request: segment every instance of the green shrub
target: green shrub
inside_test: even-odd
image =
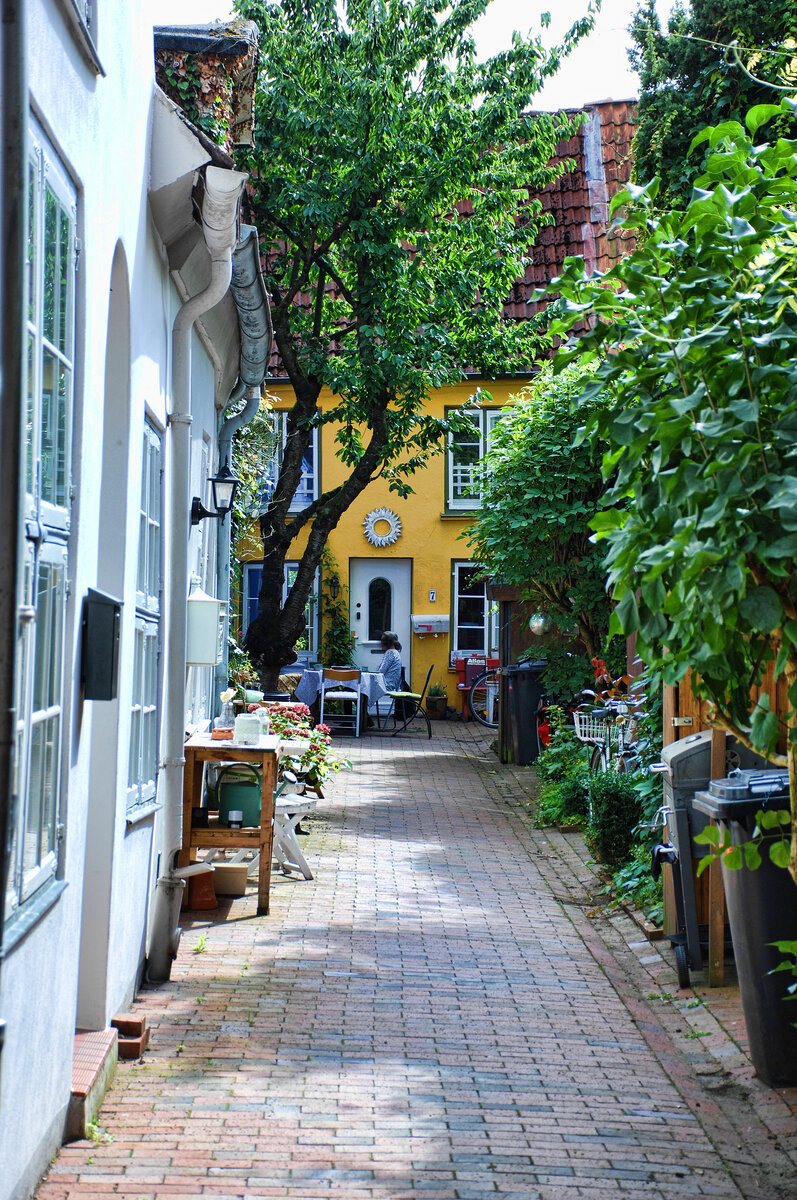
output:
[[[611,771],[590,776],[589,791],[591,815],[585,836],[588,846],[602,864],[612,867],[620,866],[630,858],[636,843],[634,831],[642,816],[642,806],[634,777]]]
[[[589,807],[589,775],[585,769],[557,783],[551,783],[544,787],[537,801],[537,822],[539,826],[581,824],[587,819]]]
[[[633,851],[631,859],[614,874],[613,879],[617,901],[631,903],[643,913],[649,921],[660,924],[662,919],[662,880],[654,881],[651,872],[651,860],[650,849],[637,843]]]
[[[584,745],[576,737],[570,714],[558,706],[552,706],[549,710],[550,744],[542,751],[535,764],[537,774],[543,783],[556,783],[582,773],[588,761]]]

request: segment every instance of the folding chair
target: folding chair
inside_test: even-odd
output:
[[[283,874],[287,875],[296,870],[307,880],[313,879],[313,874],[302,853],[296,838],[296,828],[302,817],[316,811],[317,801],[297,794],[285,793],[275,800],[275,814],[273,852]]]
[[[430,740],[432,736],[431,724],[423,706],[423,702],[434,667],[430,665],[421,694],[404,691],[388,692],[387,696],[392,699],[392,708],[385,716],[385,722],[391,714],[397,727],[391,736],[396,736],[406,730],[409,724],[419,716],[425,720]],[[396,705],[398,701],[402,701],[403,718],[396,717]],[[403,723],[399,726],[397,725],[400,718]]]
[[[320,705],[320,723],[327,723],[331,729],[333,720],[336,731],[344,731],[350,728],[356,737],[360,736],[361,693],[359,688],[360,674],[359,669],[334,667],[324,669],[321,682]],[[352,706],[352,711],[334,715],[331,719],[325,720],[325,705],[329,700],[346,702]]]

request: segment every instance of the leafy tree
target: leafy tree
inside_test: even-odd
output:
[[[677,684],[691,667],[693,688],[712,702],[715,722],[789,769],[791,789],[791,852],[774,848],[770,854],[797,875],[797,306],[793,295],[797,268],[797,143],[779,139],[762,143],[759,127],[769,118],[793,115],[797,102],[784,99],[780,106],[755,107],[746,117],[747,129],[733,121],[701,132],[694,144],[709,151],[706,169],[685,212],[656,213],[656,183],[618,195],[615,205],[634,202],[624,224],[641,238],[637,250],[598,279],[586,279],[581,262],[570,259],[557,286],[563,295],[561,320],[553,328],[561,334],[590,314],[598,320],[573,351],[559,355],[562,364],[583,353],[600,358],[596,376],[583,389],[581,400],[592,409],[596,396],[611,402],[591,412],[590,434],[608,441],[603,473],[612,479],[604,511],[591,522],[605,546],[614,599],[613,630],[627,634],[636,631],[639,654],[668,684]],[[753,704],[751,694],[770,662],[788,687],[788,712],[775,715],[766,694]],[[785,737],[786,753],[776,752]]]
[[[591,539],[590,519],[595,515],[606,487],[601,472],[603,442],[576,439],[584,413],[576,413],[573,399],[583,386],[585,370],[573,367],[555,377],[547,365],[519,395],[515,405],[497,424],[481,473],[482,508],[468,534],[475,556],[491,575],[521,589],[525,598],[552,614],[563,632],[578,635],[590,659],[601,651],[608,628],[610,611],[602,552]]]
[[[689,147],[696,130],[731,118],[741,121],[750,107],[779,99],[768,82],[781,86],[797,81],[797,0],[692,0],[687,12],[680,3],[671,11],[666,34],[662,31],[653,0],[644,0],[635,14],[630,30],[633,43],[628,56],[641,78],[637,132],[634,141],[634,180],[645,182],[657,175],[662,181],[659,206],[687,207],[693,182],[704,166],[703,155],[688,156]],[[735,40],[739,45],[739,54],[747,70],[763,83],[750,78],[726,49]],[[792,114],[782,114],[783,131],[795,135]]]
[[[440,446],[449,424],[423,414],[431,390],[462,380],[466,367],[488,375],[528,367],[536,355],[533,322],[506,322],[502,308],[545,218],[537,195],[562,168],[549,165],[557,141],[574,126],[561,115],[529,116],[527,107],[541,84],[592,21],[590,14],[574,26],[558,52],[546,53],[537,41],[514,35],[510,48],[486,62],[478,63],[470,28],[491,0],[353,0],[337,5],[331,0],[238,0],[238,11],[259,24],[261,67],[256,94],[257,149],[247,156],[252,214],[267,250],[265,276],[272,307],[276,347],[296,399],[287,417],[287,438],[276,488],[260,523],[264,560],[258,615],[247,632],[246,645],[269,689],[281,665],[290,661],[323,547],[342,515],[371,481],[382,476],[400,497],[411,491],[410,478]],[[313,429],[332,423],[339,456],[348,476],[299,514],[288,514]],[[283,563],[298,535],[307,535],[294,586],[282,606]],[[332,393],[333,403],[318,403],[323,387]]]

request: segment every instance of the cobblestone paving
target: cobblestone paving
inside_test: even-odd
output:
[[[275,876],[271,916],[256,918],[254,894],[184,922],[183,942],[170,984],[144,989],[137,1005],[153,1022],[152,1047],[138,1064],[121,1064],[100,1116],[101,1140],[64,1147],[39,1191],[39,1200],[116,1196],[154,1200],[171,1197],[409,1200],[606,1200],[638,1194],[656,1200],[685,1196],[779,1200],[797,1196],[797,1124],[784,1098],[760,1085],[727,1030],[687,992],[678,999],[673,969],[624,914],[608,917],[595,907],[596,885],[579,839],[532,829],[521,802],[531,773],[499,766],[477,729],[443,724],[434,740],[365,738],[353,746],[354,770],[337,777],[305,843],[316,877],[311,883]]]

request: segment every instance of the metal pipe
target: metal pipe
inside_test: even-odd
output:
[[[152,980],[168,979],[179,942],[179,904],[183,883],[175,863],[182,844],[182,800],[184,767],[187,599],[189,580],[191,405],[191,341],[194,322],[226,296],[232,273],[232,253],[236,241],[238,202],[247,174],[207,166],[202,211],[203,236],[211,258],[211,277],[207,288],[181,305],[174,322],[172,341],[172,408],[168,418],[168,466],[165,581],[164,696],[159,790],[163,806],[161,873],[157,888],[147,975]]]
[[[246,389],[247,402],[242,411],[223,421],[219,434],[219,465],[231,458],[234,434],[256,416],[259,406],[261,384],[267,373],[273,338],[273,330],[269,304],[260,266],[259,240],[256,228],[244,225],[241,232],[241,242],[234,253],[231,291],[238,312],[240,335],[240,366],[239,381],[230,398],[230,404],[239,399]],[[216,666],[214,684],[214,712],[218,711],[220,694],[228,684],[230,608],[230,576],[232,521],[220,521],[217,539],[217,564],[218,598],[225,603],[225,634],[222,661]]]

